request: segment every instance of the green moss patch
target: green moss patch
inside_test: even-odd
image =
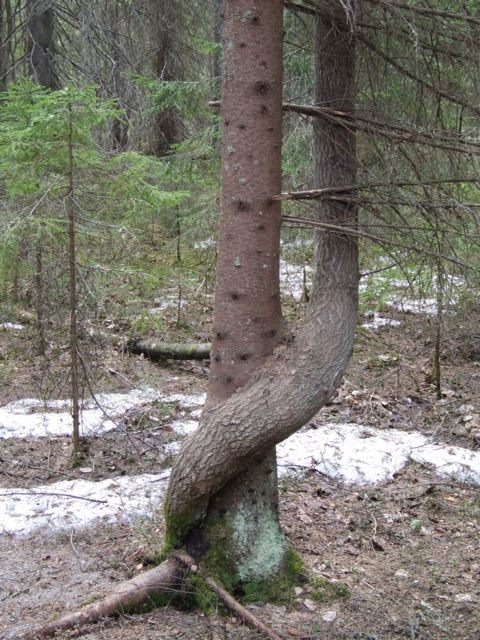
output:
[[[348,586],[340,582],[331,582],[324,578],[317,575],[316,577],[312,578],[310,582],[313,587],[313,590],[311,596],[313,600],[319,603],[324,603],[331,602],[349,597],[350,593]]]

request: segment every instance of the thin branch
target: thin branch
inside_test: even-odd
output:
[[[366,0],[372,4],[379,5],[391,11],[394,8],[418,14],[427,17],[437,17],[452,20],[472,23],[476,25],[480,25],[480,18],[466,14],[462,14],[436,9],[422,7],[417,4],[407,4],[395,1],[396,0]]]
[[[27,491],[12,491],[12,492],[0,494],[0,497],[8,497],[12,495],[36,496],[38,495],[45,496],[64,497],[81,500],[97,503],[104,504],[108,504],[108,501],[80,496],[66,493],[53,492]]]
[[[272,196],[272,201],[283,200],[319,199],[332,194],[341,193],[345,193],[363,190],[369,190],[378,188],[403,187],[411,186],[412,187],[422,187],[426,185],[452,184],[471,183],[477,184],[480,180],[479,176],[466,176],[468,177],[425,180],[421,182],[417,181],[405,181],[375,182],[365,184],[328,187],[317,189],[290,192],[286,192]]]
[[[308,226],[335,233],[368,239],[383,246],[387,245],[435,258],[436,260],[441,259],[456,265],[464,269],[469,269],[473,271],[480,272],[480,270],[455,258],[412,245],[408,245],[377,236],[358,229],[354,229],[333,224],[320,222],[303,218],[288,216],[282,216],[282,221],[286,223],[303,226]]]

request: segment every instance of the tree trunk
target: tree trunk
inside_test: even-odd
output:
[[[71,103],[68,104],[69,122],[67,147],[68,159],[67,177],[68,183],[68,190],[66,200],[66,207],[68,218],[68,239],[69,247],[68,251],[69,273],[69,310],[70,314],[69,325],[70,382],[70,387],[72,399],[72,462],[75,466],[80,460],[81,449],[80,426],[80,399],[79,376],[78,331],[78,317],[76,243],[76,223],[74,185],[73,128],[73,111]]]
[[[213,40],[218,46],[223,44],[223,0],[213,0]],[[222,61],[223,55],[222,48],[216,48],[214,52],[212,69],[213,73],[214,99],[220,99],[221,95],[222,77]]]
[[[271,195],[281,189],[282,91],[282,2],[258,3],[251,0],[225,2],[225,69],[223,85],[222,178],[221,211],[211,366],[206,406],[209,410],[246,384],[249,377],[273,350],[283,333],[278,272],[281,213],[279,203],[271,202]],[[285,544],[279,526],[276,462],[275,449],[271,449],[211,498],[206,524],[207,542],[213,546],[222,544],[222,551],[240,581],[269,577],[278,571],[284,560]]]
[[[53,0],[45,2],[44,0],[27,0],[27,4],[28,54],[31,71],[35,81],[42,86],[52,89],[59,89],[60,85],[54,63],[54,15]]]
[[[6,90],[7,86],[7,68],[8,62],[7,37],[5,21],[4,5],[3,0],[0,0],[0,92]]]
[[[155,77],[160,81],[167,81],[178,80],[178,62],[177,58],[179,46],[177,46],[179,14],[179,9],[172,0],[150,0],[152,23],[153,54],[152,63],[152,70]],[[159,157],[166,155],[170,150],[172,144],[177,141],[179,125],[177,121],[175,111],[169,108],[157,112],[153,115],[149,127],[148,148],[147,153]]]
[[[352,350],[356,324],[358,281],[357,248],[355,240],[346,235],[319,233],[315,241],[316,268],[311,297],[303,326],[295,337],[276,347],[272,357],[264,359],[277,344],[283,328],[278,299],[278,212],[271,200],[280,165],[273,163],[282,94],[277,89],[278,68],[266,53],[281,55],[277,38],[281,29],[281,3],[255,3],[226,1],[225,8],[225,79],[222,103],[224,119],[222,195],[223,200],[211,377],[207,405],[199,430],[186,441],[172,471],[166,502],[167,545],[187,543],[211,544],[235,568],[239,581],[268,577],[281,567],[285,547],[276,518],[276,471],[272,447],[306,424],[331,396],[340,381]],[[352,106],[354,50],[347,19],[334,25],[320,15],[317,19],[317,100]],[[317,184],[353,184],[356,171],[354,135],[332,125],[315,129]],[[355,224],[355,207],[342,204],[318,208],[316,216],[350,227]],[[252,139],[249,129],[259,127]],[[275,103],[267,102],[275,92]],[[260,47],[251,55],[250,47]],[[269,167],[256,182],[264,167]]]

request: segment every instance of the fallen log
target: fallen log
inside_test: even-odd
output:
[[[136,355],[144,355],[154,361],[170,359],[181,360],[201,360],[210,358],[211,345],[208,343],[195,343],[191,344],[175,343],[165,343],[147,339],[139,339],[130,341],[127,346],[129,352]]]
[[[42,640],[52,637],[59,632],[83,626],[107,617],[115,616],[125,612],[139,610],[146,604],[155,602],[155,597],[166,594],[173,594],[178,590],[182,576],[182,564],[174,558],[169,558],[160,565],[118,585],[113,592],[97,602],[87,605],[76,611],[26,632],[18,636],[19,640]]]

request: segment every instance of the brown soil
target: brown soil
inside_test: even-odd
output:
[[[319,638],[333,640],[395,640],[403,638],[430,640],[480,640],[480,489],[442,480],[425,467],[410,465],[390,482],[374,487],[346,487],[314,472],[281,481],[281,523],[292,546],[300,552],[309,571],[326,580],[324,597],[308,587],[287,605],[249,604],[257,615],[285,638]],[[315,421],[357,422],[379,427],[421,431],[446,442],[475,449],[480,447],[480,393],[480,363],[473,356],[458,319],[451,322],[453,339],[446,341],[443,356],[444,397],[438,402],[429,379],[433,347],[432,328],[426,319],[402,314],[402,326],[368,333],[360,329],[356,350],[344,384],[335,398],[319,415]],[[39,622],[91,601],[121,579],[132,576],[153,560],[163,541],[161,517],[149,514],[131,524],[103,525],[86,530],[43,537],[36,534],[20,539],[5,537],[0,540],[0,638],[5,638],[25,625]],[[175,437],[168,428],[178,409],[157,407],[124,416],[123,429],[89,441],[83,465],[92,469],[89,479],[157,471],[168,462],[162,454],[162,445]],[[98,624],[83,635],[92,639],[250,639],[260,637],[219,608],[221,618],[204,616],[200,611],[183,611],[173,606]],[[44,441],[14,440],[1,442],[0,479],[1,486],[31,486],[81,474],[67,467],[66,438]],[[207,368],[199,363],[155,365],[110,349],[104,352],[101,390],[128,390],[126,380],[164,385],[169,381],[168,392],[197,392],[205,387]],[[0,351],[11,370],[12,380],[4,383],[1,402],[37,394],[38,385],[30,374],[41,370],[37,359],[20,358],[20,337],[4,332],[0,334]],[[139,451],[131,444],[138,435]],[[6,356],[18,355],[13,364]]]

